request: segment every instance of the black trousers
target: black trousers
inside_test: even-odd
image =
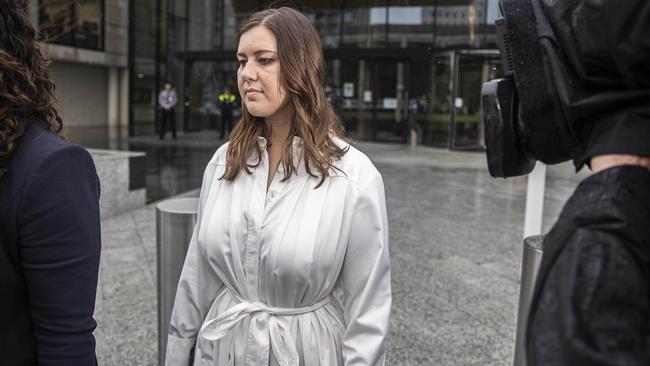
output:
[[[220,137],[222,140],[225,136],[227,130],[229,134],[232,129],[233,125],[233,115],[231,111],[230,112],[226,112],[222,111],[221,116],[221,124]]]
[[[163,139],[167,129],[167,125],[170,124],[173,139],[176,139],[176,129],[175,118],[174,107],[169,110],[162,109],[161,114],[159,133],[160,139]]]

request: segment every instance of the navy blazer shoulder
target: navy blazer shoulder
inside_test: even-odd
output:
[[[92,333],[96,326],[93,317],[100,255],[99,182],[92,158],[88,152],[80,146],[68,143],[38,122],[29,122],[12,155],[0,167],[0,293],[4,295],[0,299],[0,365],[96,365],[95,341]]]

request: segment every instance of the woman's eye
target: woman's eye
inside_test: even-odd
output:
[[[238,60],[239,65],[243,67],[246,64],[247,60]]]
[[[262,65],[266,65],[270,64],[272,60],[267,58],[262,58],[261,60],[260,58],[258,62]]]

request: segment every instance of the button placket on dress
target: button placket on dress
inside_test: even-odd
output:
[[[261,141],[262,153],[262,160],[260,165],[256,167],[253,174],[254,178],[254,188],[251,194],[247,217],[248,216],[247,234],[245,246],[244,270],[246,277],[246,283],[248,292],[250,296],[250,301],[259,301],[258,281],[259,279],[259,253],[261,238],[261,227],[263,222],[266,196],[266,186],[267,182],[269,161],[265,141]]]
[[[239,304],[261,306],[250,313],[251,318],[247,346],[252,352],[247,352],[245,360],[246,364],[257,365],[263,364],[268,357],[271,347],[279,347],[284,350],[282,357],[283,362],[290,362],[286,365],[293,366],[298,366],[298,358],[293,339],[281,328],[276,319],[269,314],[265,304],[260,303],[259,288],[260,254],[262,239],[262,229],[266,215],[272,204],[272,200],[276,197],[284,186],[281,180],[284,175],[283,169],[279,167],[267,191],[267,186],[270,163],[265,141],[261,141],[262,155],[262,160],[259,166],[253,172],[253,186],[248,211],[248,231],[245,246],[244,268],[247,290],[249,294],[249,299],[242,300]],[[284,343],[289,342],[290,346],[280,347],[278,339],[282,339]]]
[[[281,163],[278,167],[266,194],[265,207],[264,211],[265,215],[268,211],[272,202],[277,197],[279,192],[281,188],[278,186],[282,184],[280,181],[284,176],[284,170]]]
[[[262,160],[260,165],[254,170],[254,187],[251,197],[247,214],[248,219],[247,236],[245,246],[244,271],[246,275],[246,282],[248,292],[252,301],[259,301],[259,280],[260,250],[262,235],[262,228],[267,210],[274,199],[277,197],[281,187],[280,177],[284,175],[284,170],[280,164],[267,191],[267,186],[269,170],[269,161],[268,152],[266,149],[266,141],[261,139],[260,146],[262,149]]]

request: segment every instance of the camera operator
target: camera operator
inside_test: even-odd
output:
[[[566,204],[557,222],[544,241],[544,253],[530,311],[527,345],[528,365],[650,365],[650,3],[646,1],[583,1],[543,1],[541,7],[553,28],[561,49],[583,90],[567,97],[566,112],[582,146],[582,153],[574,158],[577,168],[587,163],[594,174],[582,182]]]
[[[650,365],[650,2],[646,0],[501,0],[503,19],[496,23],[507,77],[485,84],[483,94],[488,162],[492,176],[506,177],[525,174],[531,170],[536,159],[550,164],[572,159],[577,170],[587,164],[594,174],[581,182],[563,209],[557,222],[544,240],[544,252],[529,313],[526,353],[528,365]]]

